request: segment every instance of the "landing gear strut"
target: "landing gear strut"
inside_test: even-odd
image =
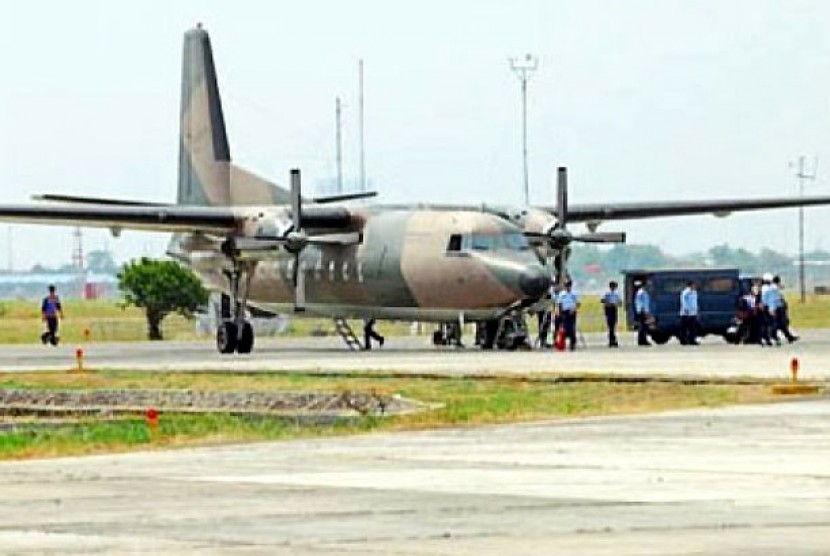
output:
[[[239,353],[244,354],[251,352],[254,344],[254,332],[250,322],[246,319],[245,309],[253,271],[252,266],[247,266],[243,269],[236,264],[234,270],[226,272],[229,283],[229,304],[222,303],[221,316],[223,320],[217,330],[216,338],[218,351],[223,354]]]

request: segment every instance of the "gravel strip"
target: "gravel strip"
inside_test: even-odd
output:
[[[375,393],[350,391],[338,392],[227,392],[184,390],[33,390],[12,389],[0,391],[0,415],[29,415],[72,413],[110,413],[143,411],[149,408],[166,411],[194,413],[235,413],[281,415],[330,415],[343,416],[403,414],[422,409],[422,404],[397,396],[380,395]]]

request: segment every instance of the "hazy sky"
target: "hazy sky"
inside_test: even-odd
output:
[[[357,173],[357,60],[365,59],[367,169],[384,202],[522,202],[519,83],[508,67],[508,57],[533,52],[542,61],[530,84],[529,123],[531,200],[552,203],[552,176],[558,164],[570,167],[571,202],[732,198],[797,194],[789,162],[803,153],[830,168],[830,3],[818,1],[482,1],[350,2],[105,1],[35,2],[5,2],[0,27],[0,184],[3,202],[25,202],[33,193],[50,192],[170,201],[175,197],[182,32],[200,21],[211,33],[233,157],[238,164],[285,184],[290,167],[302,167],[307,185],[334,173],[334,97],[344,98],[345,172]],[[626,228],[632,243],[656,243],[673,252],[688,252],[723,241],[754,249],[763,245],[793,253],[798,248],[795,210],[728,217],[687,217],[605,225],[606,230]],[[69,262],[72,242],[69,228],[13,225],[15,267],[21,268],[39,260],[54,264]],[[87,250],[109,245],[120,258],[163,253],[167,235],[126,232],[116,241],[103,231],[85,232]],[[830,248],[830,208],[807,210],[807,246]],[[807,193],[830,195],[826,171],[820,166],[818,180],[808,186]],[[7,225],[0,226],[0,267],[6,266]]]

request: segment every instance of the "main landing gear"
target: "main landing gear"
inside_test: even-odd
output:
[[[249,267],[244,269],[236,268],[232,271],[225,272],[229,282],[230,296],[223,295],[221,310],[222,321],[217,330],[216,339],[218,351],[223,354],[239,353],[246,354],[251,352],[254,344],[254,333],[252,325],[246,318],[245,310],[253,269]]]

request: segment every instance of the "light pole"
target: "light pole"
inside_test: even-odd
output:
[[[799,275],[800,301],[803,305],[806,301],[805,265],[804,244],[804,207],[799,205]],[[817,158],[814,162],[813,173],[807,174],[805,170],[805,155],[800,155],[798,162],[798,171],[796,175],[799,187],[799,197],[803,199],[804,193],[804,180],[815,180],[816,176]]]
[[[342,153],[342,105],[340,97],[338,95],[336,98],[335,116],[336,124],[336,132],[335,136],[336,142],[336,179],[337,193],[342,195],[343,191]]]
[[[529,205],[528,151],[527,146],[527,85],[531,76],[538,68],[538,58],[528,53],[522,58],[510,58],[510,65],[511,69],[519,79],[521,84],[522,106],[522,141],[523,163],[523,174],[524,196],[525,205]]]

